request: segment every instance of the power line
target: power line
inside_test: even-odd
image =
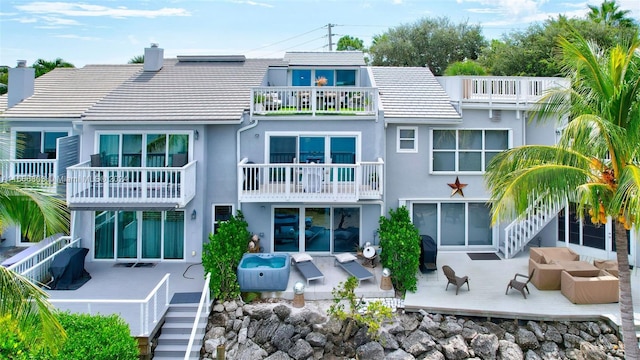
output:
[[[257,48],[249,50],[246,52],[251,52],[259,50],[276,45],[280,44],[285,42],[308,34],[322,29],[326,26],[321,26],[321,27],[313,29],[304,33],[296,35],[292,37],[273,43]]]

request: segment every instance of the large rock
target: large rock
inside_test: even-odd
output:
[[[521,349],[525,351],[530,349],[533,350],[537,349],[540,345],[538,339],[534,333],[524,328],[519,328],[516,333],[516,339],[517,343],[521,348]]]
[[[443,332],[445,337],[451,337],[455,335],[458,335],[462,333],[463,328],[458,322],[453,319],[447,319],[447,320],[441,323],[439,327],[439,329]]]
[[[478,334],[471,342],[471,346],[475,354],[483,359],[495,359],[496,355],[499,345],[499,340],[495,334]]]
[[[275,306],[273,309],[273,313],[277,315],[280,320],[280,321],[284,321],[291,313],[291,308],[288,306],[282,304]]]
[[[414,356],[408,353],[401,349],[398,349],[386,355],[385,360],[414,360],[415,358]]]
[[[307,335],[306,335],[305,339],[311,346],[316,347],[323,347],[325,346],[327,342],[327,338],[324,334],[317,332],[312,332]]]
[[[580,345],[580,350],[584,359],[585,360],[606,360],[608,357],[605,351],[598,347],[588,342],[582,342]]]
[[[364,360],[376,360],[384,358],[384,349],[378,342],[372,341],[358,347],[356,350],[357,359]]]
[[[298,339],[295,343],[287,352],[289,356],[296,360],[307,359],[313,355],[313,349],[309,343],[302,339]]]
[[[498,356],[503,359],[516,360],[523,360],[524,356],[523,352],[519,346],[515,343],[504,340],[500,340],[499,345]]]
[[[276,351],[276,352],[265,358],[264,360],[290,360],[291,358],[287,353],[280,351]]]
[[[294,334],[294,326],[290,324],[281,323],[279,327],[276,329],[271,338],[271,343],[276,346],[278,350],[281,350],[285,352],[289,350],[293,345],[292,338]]]
[[[432,337],[428,334],[420,330],[416,330],[404,339],[401,344],[403,349],[414,356],[418,356],[422,354],[435,348],[436,344]]]
[[[468,347],[464,339],[461,335],[456,335],[441,341],[442,351],[447,359],[455,360],[459,360],[468,358],[469,354]]]
[[[545,333],[545,340],[547,341],[551,341],[558,344],[562,343],[564,340],[561,333],[560,333],[556,327],[551,325],[547,325],[547,329]]]
[[[277,316],[273,315],[272,317],[262,323],[262,324],[257,330],[253,339],[257,344],[263,344],[269,341],[273,335],[280,325],[280,321],[278,320]]]
[[[236,358],[246,360],[261,360],[268,356],[268,352],[263,349],[257,344],[249,340],[244,344],[238,346]],[[229,356],[228,358],[233,358]]]

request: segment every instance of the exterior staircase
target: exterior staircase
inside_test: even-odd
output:
[[[171,304],[165,316],[165,321],[161,329],[161,334],[157,339],[157,346],[155,347],[153,359],[167,359],[184,360],[186,353],[195,318],[198,308],[198,303],[193,304]],[[207,320],[199,321],[199,325],[197,329],[197,335],[195,339],[194,345],[188,359],[196,360],[200,359],[200,350],[202,346]],[[208,313],[204,311],[201,317],[208,317]]]
[[[527,244],[553,219],[554,219],[563,206],[556,202],[542,201],[538,198],[527,210],[524,216],[515,220],[504,229],[504,236],[499,249],[505,259],[511,258],[519,252],[524,249]]]

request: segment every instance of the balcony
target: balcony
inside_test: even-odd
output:
[[[334,87],[330,86],[318,87],[297,87],[260,87],[252,89],[251,106],[251,116],[293,116],[297,115],[326,116],[335,116],[376,117],[378,109],[378,89],[370,87]]]
[[[238,165],[238,180],[239,198],[241,202],[356,202],[360,200],[377,200],[382,199],[384,186],[383,179],[384,162],[380,159],[374,162],[363,162],[352,164],[248,164],[246,157]]]
[[[55,193],[58,180],[57,172],[58,168],[57,159],[16,159],[12,160],[0,160],[0,182],[15,181],[23,181],[42,184],[47,192]]]
[[[556,77],[504,77],[476,76],[472,77],[448,76],[442,76],[437,79],[445,89],[453,102],[460,102],[464,105],[474,103],[485,104],[492,106],[499,104],[516,108],[534,103],[541,99],[543,95],[551,89],[561,87],[568,87],[569,83],[567,79]]]
[[[195,195],[196,185],[196,162],[193,161],[181,167],[91,167],[89,161],[67,168],[67,204],[72,209],[119,209],[123,208],[152,209],[168,209],[185,207]]]

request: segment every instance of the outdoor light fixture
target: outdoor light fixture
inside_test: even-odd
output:
[[[197,213],[195,209],[194,209],[191,214],[191,219],[194,220],[196,219],[197,215]]]
[[[199,132],[198,130],[194,130],[194,136],[195,140],[198,140],[199,138]]]
[[[293,303],[293,307],[298,308],[304,307],[305,304],[304,295],[305,286],[303,282],[299,281],[294,284],[293,288],[294,294]]]
[[[380,287],[382,290],[392,290],[393,288],[390,277],[391,273],[391,270],[387,268],[383,268],[382,273],[382,275]]]

